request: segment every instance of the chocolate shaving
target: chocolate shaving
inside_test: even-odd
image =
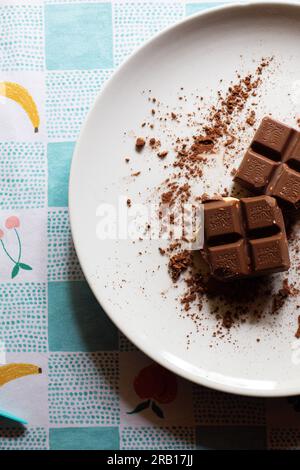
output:
[[[169,261],[169,272],[171,277],[173,281],[177,281],[182,273],[186,271],[187,269],[191,264],[191,254],[189,251],[185,250],[172,256],[171,257]]]
[[[298,317],[298,326],[297,330],[295,334],[295,336],[298,340],[300,337],[300,314]]]
[[[168,155],[168,151],[164,150],[166,151],[162,151],[157,154],[159,158],[163,159]]]

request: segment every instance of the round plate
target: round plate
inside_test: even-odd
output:
[[[294,126],[299,103],[300,57],[299,37],[300,25],[300,7],[295,4],[259,3],[250,5],[226,6],[195,15],[164,31],[137,51],[110,79],[98,97],[83,127],[73,158],[70,183],[70,210],[72,231],[78,256],[87,280],[99,302],[116,325],[134,344],[156,361],[178,374],[197,383],[224,391],[255,396],[280,396],[300,393],[299,365],[300,361],[300,340],[295,339],[297,324],[296,299],[290,298],[276,316],[266,313],[260,321],[247,321],[224,338],[213,338],[216,322],[208,304],[204,306],[202,330],[198,333],[191,319],[181,317],[176,298],[178,294],[167,272],[167,261],[158,251],[161,242],[145,240],[133,242],[122,236],[105,240],[99,240],[98,233],[104,203],[115,209],[122,200],[129,198],[134,202],[145,202],[155,194],[155,189],[168,174],[159,159],[147,148],[141,153],[134,152],[135,135],[150,136],[149,127],[141,128],[141,123],[151,115],[148,96],[154,96],[170,110],[183,106],[185,111],[195,110],[191,100],[178,102],[178,93],[182,86],[186,95],[194,96],[203,94],[206,100],[214,99],[222,79],[225,89],[238,72],[245,73],[253,71],[262,58],[274,56],[272,71],[263,84],[257,110],[258,118],[267,113]],[[203,184],[212,183],[219,178],[209,172]],[[177,126],[177,131],[185,135],[191,131],[183,124]],[[152,130],[155,137],[161,132],[161,140],[167,137],[160,128]],[[274,281],[280,283],[284,277],[279,273]],[[289,276],[290,282],[297,273],[292,270]],[[137,178],[130,175],[137,171],[141,172]],[[125,163],[125,156],[130,156],[130,163]],[[231,181],[225,179],[223,183],[230,186]],[[187,345],[187,334],[191,339]]]

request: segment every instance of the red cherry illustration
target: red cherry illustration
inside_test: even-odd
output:
[[[177,395],[177,380],[175,375],[157,364],[154,363],[142,369],[134,381],[134,388],[137,395],[141,398],[146,399],[153,399],[162,404],[166,404],[174,401]]]
[[[176,376],[156,363],[154,363],[144,368],[143,368],[135,378],[133,384],[136,394],[142,399],[147,400],[147,401],[139,404],[130,414],[139,412],[147,408],[151,407],[155,414],[161,418],[164,417],[163,413],[156,403],[165,404],[170,403],[176,399],[178,388]]]
[[[11,216],[7,218],[5,222],[5,225],[7,229],[19,228],[20,226],[20,221],[18,217],[16,216]]]

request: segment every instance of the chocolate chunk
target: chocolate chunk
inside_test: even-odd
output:
[[[146,143],[144,138],[140,137],[139,136],[136,140],[136,148],[137,150],[141,150],[145,145],[145,143]]]
[[[252,142],[243,159],[241,164],[233,179],[238,182],[243,186],[257,194],[264,194],[272,196],[276,198],[282,207],[296,209],[300,208],[300,132],[299,132],[266,116],[262,122],[254,137]]]
[[[165,151],[160,152],[157,154],[159,158],[163,159],[164,158],[168,155],[168,151],[165,150]]]
[[[226,198],[216,201],[211,201],[204,203],[204,214],[205,254],[213,276],[220,280],[229,280],[252,276],[263,275],[288,270],[290,265],[286,235],[282,213],[273,197],[263,195],[250,198],[244,198],[240,200],[232,198]]]

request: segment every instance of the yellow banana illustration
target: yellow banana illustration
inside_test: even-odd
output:
[[[11,364],[0,365],[0,386],[2,386],[8,382],[9,382],[27,375],[33,375],[42,373],[42,369],[36,365],[23,363],[9,363]]]
[[[35,102],[32,97],[26,89],[22,86],[17,83],[4,81],[6,82],[0,82],[0,95],[11,99],[15,101],[24,109],[28,116],[31,121],[34,128],[34,132],[38,132],[40,121],[38,110]]]

